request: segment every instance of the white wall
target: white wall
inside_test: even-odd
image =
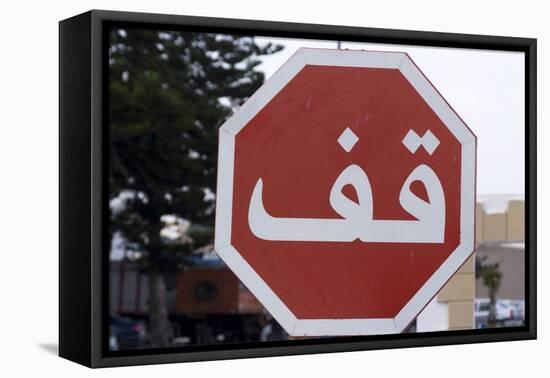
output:
[[[549,325],[541,315],[549,313],[548,301],[539,296],[540,341],[533,341],[380,351],[158,366],[90,371],[53,356],[48,350],[57,342],[57,181],[57,21],[92,8],[258,19],[455,32],[539,37],[539,147],[550,143],[548,132],[548,110],[550,30],[544,1],[481,1],[477,0],[447,1],[372,1],[340,0],[333,2],[285,0],[269,1],[222,0],[208,1],[83,0],[70,2],[26,1],[2,1],[0,44],[2,53],[0,90],[3,102],[0,108],[0,171],[2,175],[0,202],[1,231],[0,290],[1,305],[0,316],[0,375],[36,377],[53,374],[59,377],[101,376],[106,377],[233,377],[287,377],[383,376],[463,377],[468,376],[540,376],[537,372],[548,368]],[[549,258],[542,252],[550,249],[547,233],[549,206],[546,193],[550,191],[548,170],[543,168],[550,157],[550,148],[539,148],[539,267],[549,268]],[[550,275],[539,274],[539,293],[549,293]]]
[[[418,316],[416,320],[416,328],[417,332],[423,332],[444,331],[449,329],[449,317],[448,304],[445,302],[439,302],[436,297],[428,304]]]

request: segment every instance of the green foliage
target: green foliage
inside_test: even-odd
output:
[[[218,127],[264,82],[264,74],[254,69],[259,63],[258,56],[277,52],[281,47],[270,45],[259,47],[251,37],[188,32],[162,32],[130,28],[122,30],[113,30],[110,35],[109,66],[110,171],[109,180],[111,199],[124,197],[125,205],[111,211],[111,233],[119,232],[127,242],[129,249],[142,252],[143,256],[155,259],[156,263],[173,262],[178,253],[185,253],[213,240],[214,195],[216,182],[217,140]],[[192,243],[169,247],[160,239],[161,219],[162,214],[173,214],[192,221],[194,237]]]
[[[209,245],[207,244],[212,243],[212,236],[214,231],[213,227],[203,226],[205,225],[193,224],[189,229],[188,234],[194,242],[195,245],[200,246]]]
[[[476,279],[481,278],[484,285],[488,288],[489,292],[496,292],[500,286],[500,282],[502,277],[502,273],[500,271],[500,265],[498,262],[492,263],[487,263],[487,256],[482,257],[476,257],[476,267],[475,271]]]
[[[497,263],[495,264],[491,264],[485,267],[485,268],[481,275],[484,284],[488,289],[490,293],[494,293],[495,295],[499,288],[502,276],[502,274],[499,270],[499,264]],[[489,295],[492,296],[494,295]]]
[[[495,327],[497,324],[496,301],[497,292],[500,287],[502,277],[502,273],[500,271],[500,265],[498,262],[492,263],[487,262],[488,256],[476,257],[476,279],[482,278],[483,285],[487,287],[490,301],[490,307],[488,319],[488,323],[490,327]]]

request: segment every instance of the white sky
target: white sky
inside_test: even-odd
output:
[[[449,48],[417,47],[395,45],[342,42],[341,48],[407,52],[429,79],[478,137],[477,194],[507,194],[524,195],[524,155],[525,151],[524,98],[524,54],[520,52],[508,52]],[[268,41],[285,46],[282,51],[272,55],[261,57],[262,63],[257,68],[266,73],[266,80],[300,47],[336,48],[336,41],[324,41],[257,37],[256,40],[260,45]]]

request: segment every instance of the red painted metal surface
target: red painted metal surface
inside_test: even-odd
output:
[[[301,319],[390,318],[395,316],[460,243],[460,177],[461,147],[452,134],[398,70],[371,68],[332,67],[307,65],[236,135],[235,152],[231,243],[292,312]],[[372,186],[374,219],[414,220],[399,204],[399,193],[407,176],[420,164],[428,164],[438,176],[445,194],[445,240],[443,244],[364,243],[358,240],[351,243],[325,242],[268,241],[257,238],[251,231],[248,222],[249,205],[253,189],[259,177],[264,180],[263,199],[266,210],[275,217],[316,218],[341,218],[330,206],[329,193],[338,175],[350,164],[360,165],[367,173]],[[413,155],[401,142],[410,129],[421,135],[429,129],[439,139],[440,145],[431,156],[422,147]],[[336,140],[348,126],[360,139],[350,152],[345,152]],[[417,182],[410,187],[414,193],[425,198],[423,183]],[[356,198],[353,187],[345,187],[343,191],[351,200]]]

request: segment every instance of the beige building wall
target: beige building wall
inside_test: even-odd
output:
[[[448,323],[449,329],[469,329],[474,327],[474,301],[476,294],[475,263],[475,252],[448,282],[439,293],[436,298],[439,303],[448,305]],[[496,211],[486,212],[483,203],[477,203],[476,208],[475,230],[476,234],[476,245],[489,241],[524,241],[524,200],[514,199],[507,201],[506,208]]]
[[[470,329],[474,327],[473,307],[475,295],[475,275],[474,271],[475,267],[475,253],[470,257],[447,283],[437,296],[437,301],[446,303],[448,307],[448,321],[449,329],[453,330],[464,329]]]
[[[507,213],[500,213],[490,214],[484,213],[483,238],[481,241],[496,240],[507,240],[507,222],[508,218]]]
[[[485,212],[482,204],[478,203],[476,209],[476,243],[499,241],[524,241],[525,227],[525,203],[523,199],[510,199],[507,203],[505,208],[498,212],[492,211],[489,213]]]
[[[507,240],[512,241],[524,241],[525,227],[525,206],[524,201],[517,200],[513,200],[509,202],[508,211],[507,234]]]
[[[481,240],[483,240],[483,231],[484,211],[483,206],[480,202],[476,204],[476,208],[475,221],[476,243],[480,243]]]

